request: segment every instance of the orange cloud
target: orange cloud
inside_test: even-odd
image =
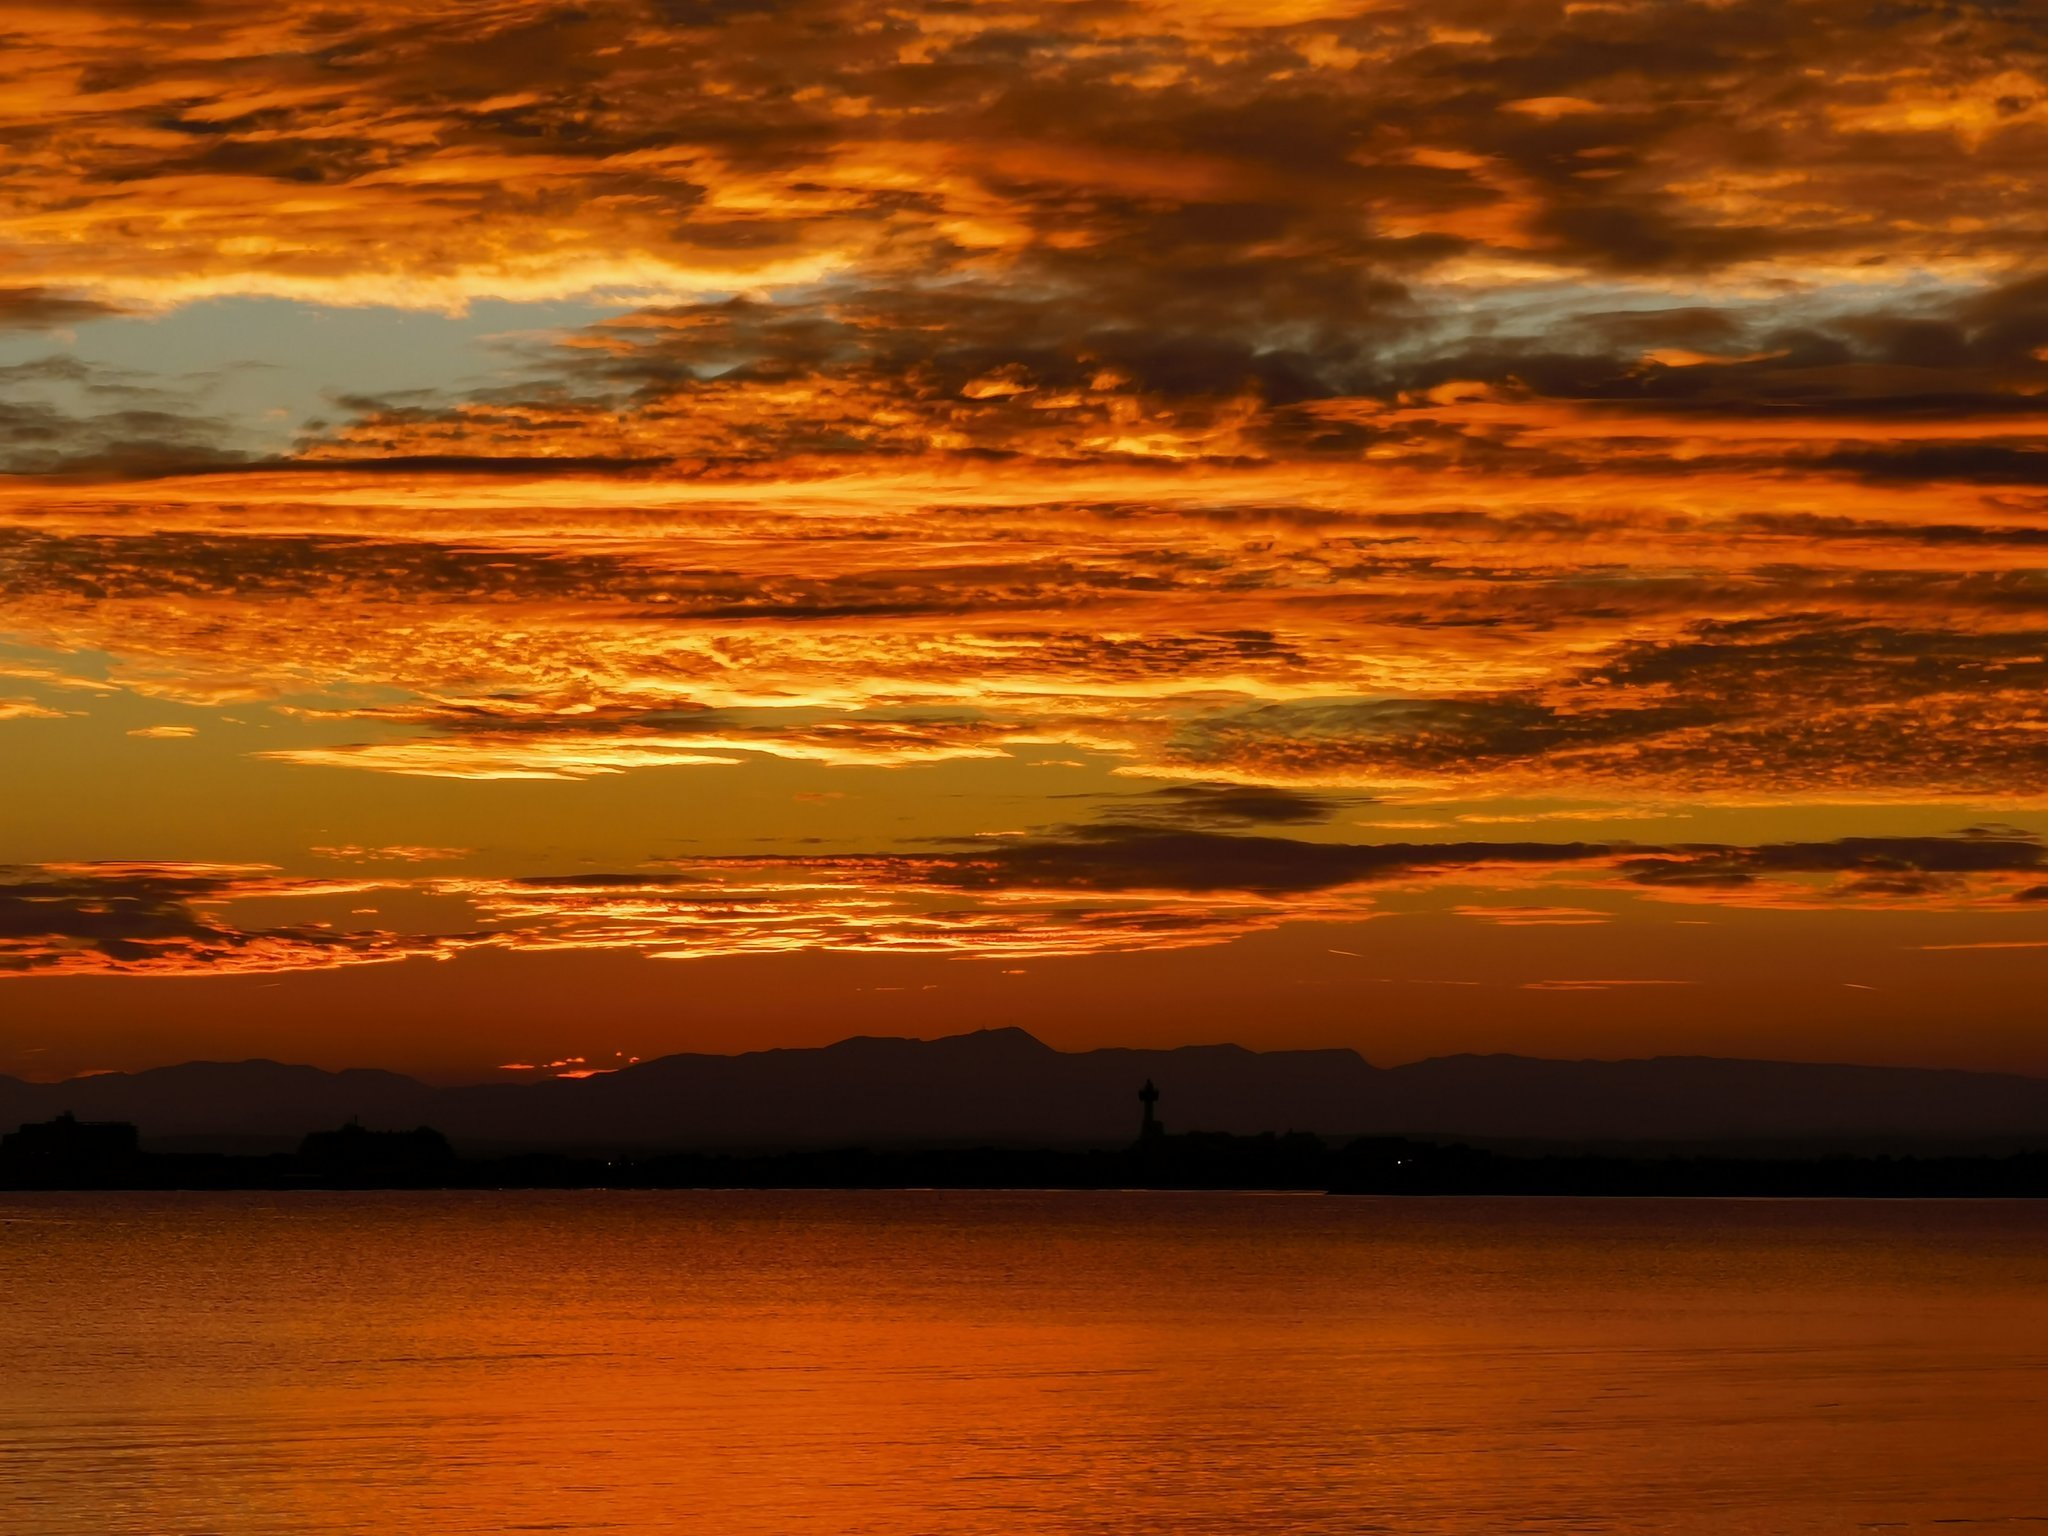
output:
[[[1713,5],[1489,9],[1484,27],[1441,25],[1417,7],[1132,6],[1110,11],[1039,5],[988,13],[914,4],[881,14],[836,0],[713,15],[642,0],[583,5],[444,0],[304,12],[211,0],[176,11],[98,3],[14,5],[5,84],[11,265],[41,306],[172,303],[227,293],[452,307],[486,296],[691,293],[807,281],[849,271],[979,271],[1021,264],[1051,275],[1154,251],[1190,265],[1284,260],[1324,281],[1353,263],[1511,273],[1744,269],[1855,274],[1874,248],[1901,265],[1983,271],[2024,246],[2006,215],[2037,181],[2041,83],[2020,18]]]
[[[2022,911],[2048,868],[2048,853],[2035,837],[1999,828],[1940,838],[1858,838],[1755,846],[1552,843],[1350,844],[1197,829],[1214,807],[1186,807],[1198,825],[1113,820],[920,854],[716,856],[675,860],[664,870],[510,878],[467,875],[371,882],[290,880],[264,867],[160,864],[51,865],[9,870],[0,882],[0,974],[223,974],[312,969],[453,953],[485,945],[521,951],[610,950],[674,960],[826,950],[886,955],[1016,960],[1210,946],[1294,922],[1361,922],[1383,914],[1388,894],[1527,890],[1757,908]],[[226,915],[237,903],[312,900],[370,889],[408,890],[465,903],[477,919],[466,931],[401,933],[312,922],[243,926]],[[1612,911],[1551,903],[1467,903],[1451,910],[1501,925],[1600,925]],[[1563,980],[1530,982],[1533,990],[1588,990],[1650,982]],[[1997,940],[1953,947],[2030,947],[2035,940]],[[545,1070],[585,1069],[585,1059],[548,1060]]]
[[[287,879],[266,866],[189,863],[93,863],[0,868],[0,975],[61,974],[193,975],[264,973],[452,954],[476,939],[457,935],[418,936],[311,921],[279,926],[244,926],[230,920],[221,910],[238,902],[344,896],[375,888],[369,883]]]
[[[309,851],[317,857],[344,862],[385,862],[414,863],[458,860],[472,853],[472,849],[413,845],[393,845],[369,847],[351,844],[347,845],[313,847]]]
[[[1025,503],[987,495],[937,504],[844,487],[796,503],[775,498],[517,514],[492,531],[467,490],[435,503],[287,504],[275,532],[178,529],[192,512],[170,501],[146,535],[80,505],[0,533],[10,631],[51,649],[112,652],[114,685],[198,706],[332,694],[297,717],[354,722],[355,736],[265,749],[280,762],[450,777],[567,778],[755,759],[910,768],[1066,744],[1153,775],[1442,792],[1630,795],[1677,802],[1767,796],[2031,798],[2040,780],[2039,686],[2048,637],[2031,573],[2047,534],[2021,504],[1973,518],[1892,492],[1766,497],[1700,476],[1650,504],[1603,484],[1578,488],[1503,479],[1447,506],[1443,486],[1276,502],[1254,481],[1238,501],[1221,481],[1175,499]]]
[[[33,699],[20,698],[0,698],[0,721],[63,718],[68,712],[46,706]]]

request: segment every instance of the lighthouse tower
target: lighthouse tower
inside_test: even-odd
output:
[[[1138,1097],[1143,1107],[1140,1135],[1140,1142],[1151,1142],[1164,1135],[1164,1127],[1156,1117],[1155,1110],[1160,1094],[1153,1082],[1148,1078],[1139,1092]]]

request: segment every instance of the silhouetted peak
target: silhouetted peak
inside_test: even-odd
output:
[[[134,1072],[93,1074],[98,1078],[143,1082],[188,1081],[227,1083],[271,1084],[283,1078],[304,1082],[329,1081],[417,1085],[417,1080],[383,1069],[366,1067],[330,1069],[302,1063],[287,1063],[268,1058],[250,1058],[236,1061],[199,1060],[142,1069]]]
[[[1002,1026],[933,1039],[928,1044],[979,1053],[1044,1055],[1055,1053],[1054,1049],[1025,1029],[1015,1026]]]
[[[1012,1026],[1003,1026],[932,1038],[877,1036],[853,1036],[825,1048],[834,1054],[921,1054],[939,1052],[951,1055],[994,1056],[1045,1055],[1058,1053],[1024,1028]]]
[[[1398,1072],[1450,1072],[1473,1067],[1561,1074],[1613,1072],[1653,1072],[1666,1075],[1697,1074],[1707,1077],[1724,1074],[1809,1074],[1819,1077],[1865,1076],[1931,1084],[1938,1079],[1984,1083],[1999,1081],[2033,1085],[2048,1079],[2008,1072],[1937,1067],[1681,1054],[1610,1058],[1594,1057],[1541,1057],[1509,1052],[1464,1052],[1426,1058],[1391,1069]]]

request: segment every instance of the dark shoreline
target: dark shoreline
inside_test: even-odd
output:
[[[1247,1136],[1196,1133],[1155,1138],[1123,1149],[861,1148],[754,1153],[673,1153],[611,1158],[534,1153],[465,1160],[450,1153],[344,1160],[297,1154],[141,1153],[105,1160],[0,1159],[0,1191],[85,1190],[500,1189],[895,1189],[1254,1190],[1343,1194],[1905,1198],[2048,1198],[2048,1150],[2003,1155],[1766,1157],[1506,1152],[1399,1138],[1364,1138],[1334,1145],[1304,1134]]]

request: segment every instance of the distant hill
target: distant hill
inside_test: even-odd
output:
[[[151,1145],[283,1145],[354,1117],[378,1129],[432,1124],[465,1148],[663,1149],[935,1144],[1115,1145],[1135,1134],[1138,1087],[1149,1077],[1161,1088],[1160,1116],[1172,1130],[1450,1136],[1482,1140],[1625,1141],[2048,1141],[2048,1079],[1942,1070],[1674,1057],[1624,1061],[1559,1061],[1510,1056],[1450,1056],[1383,1070],[1348,1049],[1256,1052],[1232,1045],[1058,1052],[1021,1029],[996,1029],[933,1040],[857,1037],[824,1048],[668,1056],[589,1079],[439,1088],[381,1070],[328,1071],[267,1061],[192,1064],[38,1085],[0,1077],[0,1132],[70,1109],[82,1118],[133,1120]]]

